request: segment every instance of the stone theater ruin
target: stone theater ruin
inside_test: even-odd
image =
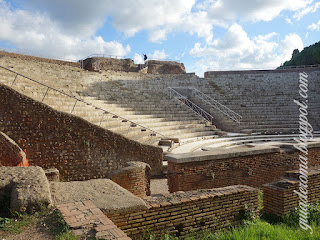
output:
[[[151,60],[146,64],[136,64],[130,59],[107,58],[95,56],[76,62],[69,62],[4,52],[0,52],[0,133],[1,164],[0,201],[4,199],[4,194],[11,194],[10,205],[13,210],[31,211],[39,207],[40,203],[56,205],[76,234],[84,235],[92,228],[97,238],[124,239],[138,239],[147,228],[156,235],[168,233],[179,236],[206,229],[220,229],[239,222],[239,215],[245,210],[258,214],[258,188],[263,190],[265,212],[282,215],[298,206],[299,196],[293,192],[299,188],[299,171],[298,150],[294,148],[295,140],[299,135],[299,109],[293,100],[299,89],[299,72],[305,72],[308,76],[309,90],[308,119],[313,128],[313,137],[308,144],[309,170],[309,199],[312,203],[320,198],[320,66],[310,66],[272,70],[236,71],[218,71],[206,72],[203,78],[187,72],[183,63]],[[158,180],[164,189],[160,191],[152,185]]]

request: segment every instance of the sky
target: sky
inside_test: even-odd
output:
[[[306,0],[128,0],[0,0],[0,49],[49,58],[77,61],[93,54],[103,54],[133,59],[137,63],[143,63],[142,53],[146,53],[149,59],[168,60],[175,60],[184,63],[187,71],[202,76],[207,70],[272,69],[290,59],[294,49],[302,49],[320,40],[320,1]]]

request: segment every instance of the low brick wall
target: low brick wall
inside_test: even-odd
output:
[[[134,239],[139,239],[145,232],[149,231],[156,235],[163,235],[167,233],[173,234],[177,236],[181,236],[207,229],[216,230],[221,228],[225,228],[233,224],[239,223],[241,219],[241,214],[243,213],[246,205],[248,211],[258,214],[258,190],[254,188],[246,186],[231,186],[223,188],[206,190],[199,191],[181,192],[165,195],[160,195],[144,199],[148,206],[148,210],[123,214],[107,215],[111,220],[130,237]]]
[[[111,176],[111,180],[115,182],[135,195],[139,197],[143,197],[150,196],[151,192],[150,189],[151,170],[149,165],[141,162],[129,162],[125,164],[125,167],[114,172]]]
[[[258,146],[252,148],[245,147],[229,149],[218,149],[214,151],[182,154],[170,154],[165,157],[168,161],[168,184],[170,192],[195,190],[196,189],[204,189],[222,187],[239,184],[257,187],[263,184],[272,182],[278,179],[284,175],[286,171],[294,170],[299,168],[299,162],[298,160],[299,152],[292,148],[281,149],[280,147]],[[320,166],[320,142],[315,142],[308,145],[309,150],[308,157],[310,166]]]
[[[158,174],[162,172],[162,164],[163,152],[161,148],[148,145],[144,145],[126,138],[120,135],[104,129],[90,123],[80,118],[70,114],[60,112],[30,98],[22,95],[6,86],[0,84],[0,130],[13,139],[22,149],[26,149],[30,165],[36,166],[40,166],[45,169],[52,168],[58,168],[62,180],[83,180],[95,178],[106,178],[111,173],[123,167],[126,162],[133,161],[139,161],[147,163],[151,166],[152,174]]]
[[[264,212],[268,213],[272,213],[277,215],[281,215],[285,214],[298,207],[299,203],[299,195],[293,192],[295,190],[299,192],[299,171],[297,170],[295,171],[288,171],[283,179],[279,180],[279,181],[263,185],[263,198]],[[320,168],[315,168],[309,169],[308,178],[308,202],[315,202],[320,200]]]

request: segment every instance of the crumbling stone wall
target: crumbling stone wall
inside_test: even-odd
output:
[[[83,61],[83,68],[90,71],[95,71],[104,70],[108,71],[109,70],[113,71],[132,72],[138,72],[139,68],[138,65],[135,65],[132,59],[119,59],[113,58],[95,57],[91,57],[93,58],[88,58],[84,60]]]
[[[10,136],[22,148],[27,150],[27,155],[30,165],[35,165],[43,167],[44,169],[53,168],[58,168],[62,180],[82,180],[96,178],[104,178],[114,171],[124,166],[125,163],[131,161],[141,161],[149,164],[152,170],[152,174],[158,174],[162,172],[162,149],[157,147],[141,144],[109,131],[92,124],[78,117],[65,113],[59,112],[45,105],[35,101],[3,85],[0,85],[0,130]]]
[[[97,57],[87,58],[87,59],[83,60],[83,68],[90,71],[98,71],[103,70],[107,71],[126,72],[141,72],[140,65],[138,64],[134,64],[134,61],[131,59],[123,59],[109,58]],[[146,64],[147,68],[145,68],[146,73],[151,74],[185,74],[186,72],[184,64],[172,61],[167,61],[149,60]]]
[[[264,212],[268,213],[272,213],[278,215],[283,215],[289,212],[299,206],[299,195],[294,192],[294,190],[300,193],[299,186],[299,169],[294,171],[288,171],[284,177],[284,178],[275,182],[263,185],[263,198]],[[320,198],[320,168],[312,168],[308,170],[308,202],[310,203],[318,201]]]
[[[249,149],[245,150],[233,149],[223,149],[215,152],[192,153],[192,155],[185,154],[167,155],[166,158],[168,161],[168,184],[170,192],[195,190],[196,189],[202,189],[222,187],[240,184],[256,187],[275,181],[284,175],[286,171],[299,169],[299,152],[292,149],[283,150],[277,147],[266,147],[266,149],[251,150]],[[310,143],[308,155],[310,166],[320,166],[320,143]]]
[[[198,191],[182,192],[166,195],[161,195],[150,197],[144,199],[149,209],[143,211],[139,211],[117,214],[106,214],[110,219],[129,236],[134,239],[140,239],[145,231],[150,231],[157,236],[168,233],[172,235],[183,236],[189,233],[193,233],[208,229],[215,230],[228,227],[232,224],[238,224],[241,220],[241,214],[243,214],[246,206],[248,211],[258,214],[258,190],[251,187],[238,185],[222,188]]]
[[[181,63],[170,61],[163,61],[152,60],[148,61],[148,70],[147,72],[151,74],[185,74],[186,72],[185,67],[183,63]]]
[[[151,193],[150,188],[151,169],[149,165],[145,163],[141,162],[129,162],[125,164],[124,168],[118,170],[111,174],[111,180],[115,182],[135,195],[139,197],[143,197],[150,196]]]

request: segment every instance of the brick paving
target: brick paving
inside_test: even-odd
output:
[[[62,214],[66,222],[70,227],[72,231],[75,235],[82,236],[87,237],[85,238],[96,237],[97,239],[116,240],[129,240],[131,239],[108,218],[93,202],[89,200],[84,201],[67,203],[58,205],[57,207]]]

